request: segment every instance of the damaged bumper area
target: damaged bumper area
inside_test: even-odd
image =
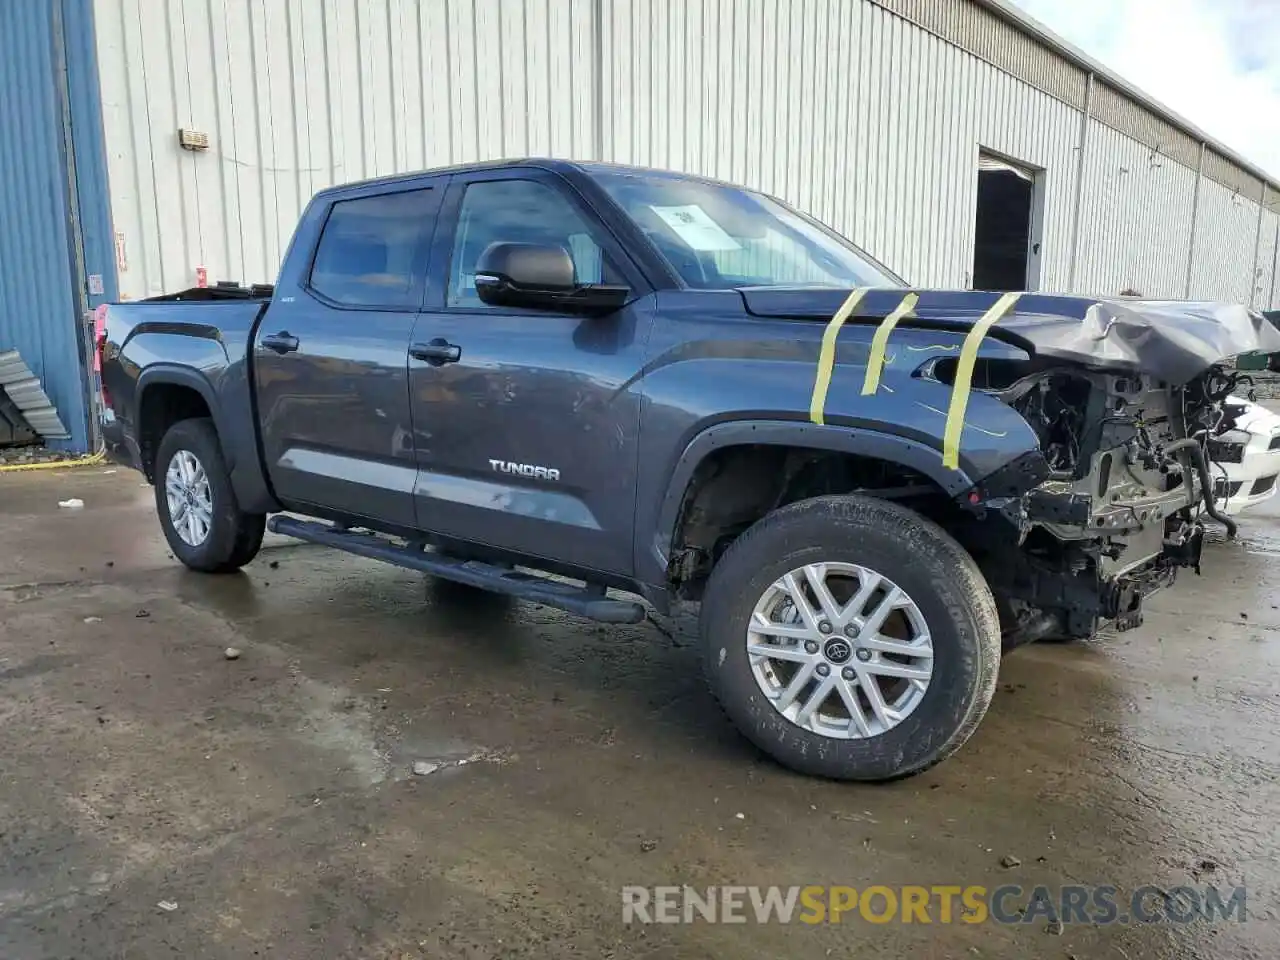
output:
[[[986,481],[969,496],[987,531],[982,565],[1001,604],[1006,633],[1020,643],[1050,635],[1086,637],[1105,620],[1124,630],[1142,623],[1142,601],[1151,592],[1173,583],[1178,567],[1199,567],[1204,530],[1200,514],[1214,510],[1207,478],[1204,439],[1220,419],[1221,399],[1234,387],[1234,378],[1219,368],[1178,389],[1145,375],[1128,376],[1056,369],[1027,374],[994,393],[1020,412],[1035,431],[1041,446]]]
[[[1236,386],[1236,376],[1218,352],[1271,348],[1266,330],[1255,328],[1244,308],[1222,308],[1219,316],[1247,320],[1233,327],[1205,321],[1202,311],[1172,327],[1168,308],[1143,321],[1127,306],[1123,316],[1094,327],[1094,364],[1065,363],[1066,354],[1080,354],[1088,337],[1055,334],[1056,350],[1041,350],[1029,360],[978,360],[973,385],[1017,410],[1034,431],[1040,444],[983,481],[966,498],[983,531],[971,539],[1000,606],[1007,646],[1045,637],[1087,637],[1106,621],[1122,631],[1140,625],[1144,597],[1173,582],[1180,566],[1199,570],[1205,515],[1218,519],[1232,536],[1236,525],[1215,508],[1211,472],[1217,437],[1232,427],[1227,400]]]
[[[1198,568],[1204,532],[1199,515],[1213,504],[1207,497],[1201,440],[1187,436],[1188,423],[1213,422],[1214,403],[1193,388],[1173,389],[1149,377],[1062,372],[1027,377],[1000,393],[1034,428],[1042,446],[1021,466],[1021,478],[1041,477],[1021,494],[979,497],[982,505],[1004,529],[1004,540],[1016,545],[1016,555],[999,556],[987,571],[995,589],[1006,601],[1007,626],[1027,640],[1039,635],[1089,636],[1105,620],[1124,630],[1142,623],[1142,601],[1150,593],[1173,582],[1179,567]],[[1188,405],[1188,393],[1198,398]]]
[[[1022,293],[1007,311],[998,312],[1000,295],[971,291],[871,289],[859,297],[853,317],[839,313],[851,294],[839,289],[744,288],[739,291],[750,315],[881,325],[895,316],[894,337],[903,329],[945,331],[968,334],[980,329],[970,384],[958,385],[960,356],[937,351],[909,375],[943,385],[953,401],[960,390],[957,463],[980,480],[943,519],[981,565],[1000,607],[1006,636],[1015,642],[1045,636],[1089,637],[1104,620],[1126,629],[1141,622],[1142,598],[1173,581],[1178,567],[1198,567],[1203,533],[1201,517],[1215,512],[1208,475],[1217,438],[1233,425],[1224,403],[1236,381],[1227,361],[1248,352],[1280,353],[1280,332],[1261,315],[1239,305]],[[978,438],[963,410],[975,391],[1016,411],[1031,432],[999,429]],[[908,317],[896,312],[909,292],[914,299]],[[943,464],[947,466],[947,435],[943,435]],[[953,413],[929,406],[948,418],[949,433]]]

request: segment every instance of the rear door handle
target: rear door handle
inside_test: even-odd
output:
[[[264,336],[261,341],[262,346],[279,354],[294,352],[299,348],[299,339],[285,331],[276,334]]]
[[[427,343],[416,343],[411,345],[409,349],[410,356],[418,360],[424,361],[436,366],[459,361],[461,356],[461,348],[448,342],[442,338],[436,338]]]

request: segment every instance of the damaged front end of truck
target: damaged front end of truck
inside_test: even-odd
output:
[[[986,574],[1000,609],[1006,648],[1039,639],[1088,637],[1105,621],[1122,631],[1140,625],[1144,597],[1173,582],[1180,567],[1199,568],[1206,516],[1216,520],[1234,537],[1236,524],[1214,508],[1212,479],[1214,440],[1234,427],[1227,402],[1239,382],[1231,362],[1237,354],[1280,347],[1275,328],[1241,306],[1118,301],[1091,304],[1077,317],[1028,312],[1010,318],[1001,334],[1026,346],[1027,359],[977,358],[972,387],[1016,410],[1034,432],[1039,444],[986,478],[960,499],[972,520],[964,540]],[[936,359],[917,375],[947,383],[955,374],[955,359]]]

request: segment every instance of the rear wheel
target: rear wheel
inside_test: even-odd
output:
[[[713,690],[742,733],[781,763],[801,772],[846,780],[888,780],[921,772],[955,752],[975,730],[994,694],[1000,656],[1000,629],[994,599],[974,561],[948,534],[928,520],[897,505],[864,497],[822,497],[785,507],[760,520],[731,546],[712,572],[703,602],[702,627],[706,673]]]
[[[169,428],[159,446],[156,464],[155,489],[157,509],[165,536],[174,555],[187,567],[202,572],[220,573],[234,571],[251,561],[260,549],[265,531],[265,515],[244,513],[240,510],[222,455],[216,432],[210,419],[201,418],[181,421]]]

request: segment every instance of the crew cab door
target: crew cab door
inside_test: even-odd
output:
[[[639,386],[651,316],[646,310],[644,282],[609,231],[571,186],[555,175],[527,168],[456,175],[450,186],[433,254],[426,306],[413,331],[409,365],[416,453],[420,470],[415,491],[418,525],[431,533],[621,576],[631,574],[640,401]],[[626,283],[636,293],[629,305],[607,316],[589,317],[552,311],[488,306],[476,294],[474,275],[478,255],[493,242],[556,243],[571,253],[579,282]]]
[[[291,249],[281,276],[281,286],[259,325],[254,346],[254,380],[265,463],[277,498],[287,507],[324,515],[370,519],[412,528],[415,515],[412,493],[416,469],[408,392],[407,349],[422,300],[427,259],[447,177],[390,190],[383,184],[316,201],[299,228],[299,236],[319,237],[304,249]]]

